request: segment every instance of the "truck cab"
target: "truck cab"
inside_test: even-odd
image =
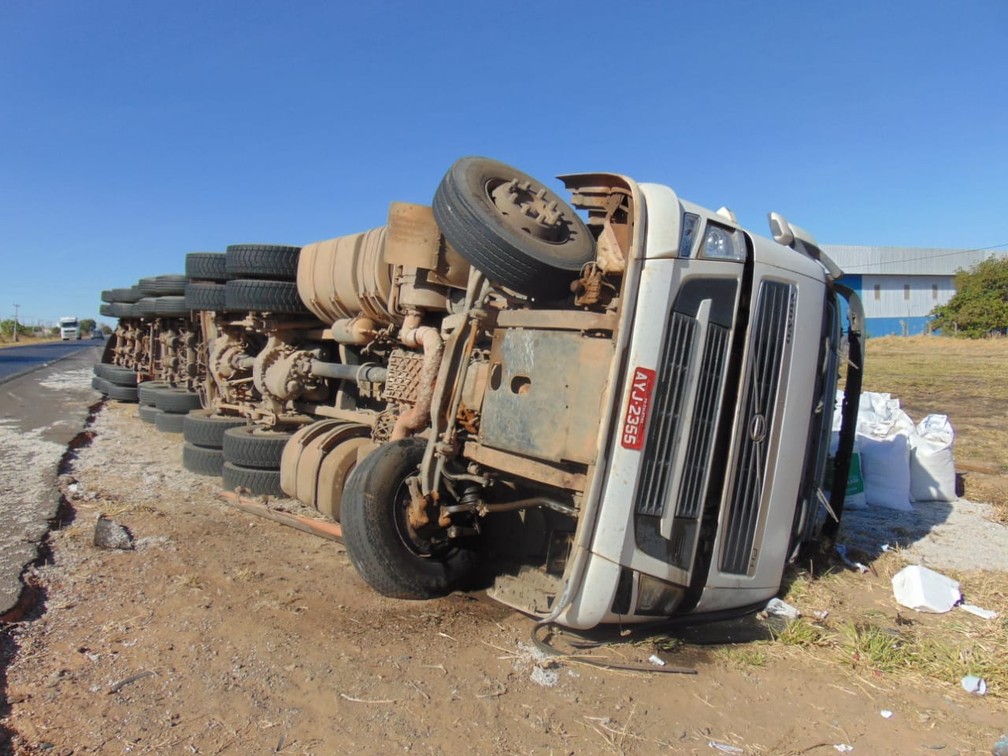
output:
[[[65,341],[70,340],[76,340],[81,338],[81,334],[78,319],[73,316],[60,317],[59,324],[59,328],[61,340]]]

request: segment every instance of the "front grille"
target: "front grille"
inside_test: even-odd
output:
[[[792,285],[776,282],[764,281],[760,286],[751,337],[749,360],[744,373],[742,408],[734,452],[735,469],[726,498],[728,506],[720,564],[721,571],[730,574],[745,574],[749,571],[767,471],[770,442],[774,436],[780,376],[784,369],[786,349],[790,341],[794,323],[795,289]]]
[[[710,463],[710,453],[715,431],[717,409],[725,367],[730,331],[726,328],[712,324],[708,327],[706,344],[699,371],[699,381],[691,431],[686,454],[681,490],[676,511],[676,517],[694,519],[699,517],[703,501],[705,484]]]
[[[673,454],[685,391],[685,380],[697,324],[693,318],[675,311],[670,319],[661,353],[653,408],[643,454],[642,474],[637,493],[637,512],[642,515],[661,516],[668,498],[672,471]]]

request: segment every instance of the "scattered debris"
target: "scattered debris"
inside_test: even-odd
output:
[[[708,746],[714,749],[726,753],[738,754],[739,753],[744,753],[744,749],[728,744],[713,741],[709,741]]]
[[[156,673],[148,670],[124,679],[116,683],[109,688],[108,693],[113,694],[117,693],[128,685],[145,678],[155,676]]]
[[[798,618],[800,614],[799,610],[795,607],[785,602],[778,598],[772,598],[766,605],[763,610],[766,614],[793,620]]]
[[[848,556],[847,547],[843,544],[838,543],[835,547],[835,551],[845,565],[863,574],[869,571],[868,567],[861,563],[852,561]]]
[[[992,748],[991,751],[992,756],[1008,756],[1008,735],[1002,735]]]
[[[986,694],[987,690],[987,685],[985,679],[972,675],[967,675],[962,678],[960,682],[963,689],[969,693],[982,696]]]
[[[897,603],[920,612],[943,613],[950,611],[962,598],[958,582],[932,570],[918,565],[912,565],[903,569],[892,578],[893,590]]]
[[[115,521],[99,513],[95,528],[94,539],[94,545],[100,548],[108,549],[129,550],[134,549],[132,536],[126,528]]]
[[[842,744],[836,744],[833,746],[836,751],[843,753],[850,752],[854,750],[852,745],[846,744],[840,743]]]
[[[879,712],[881,716],[886,719],[891,719],[894,715],[892,711],[887,709],[884,709]]]
[[[649,655],[648,661],[657,666],[665,666],[666,662],[655,654]]]
[[[960,603],[958,607],[970,613],[987,620],[995,619],[999,616],[997,612],[979,607],[975,605],[966,603]]]

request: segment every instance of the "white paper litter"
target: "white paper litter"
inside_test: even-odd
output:
[[[892,580],[893,591],[897,602],[903,606],[922,612],[943,613],[950,611],[962,598],[958,582],[948,577],[922,566],[912,565],[905,568],[895,575]]]
[[[992,610],[985,609],[975,605],[966,603],[963,603],[958,606],[964,610],[970,613],[987,620],[995,619],[998,617],[998,613]]]
[[[987,685],[984,679],[971,675],[961,678],[961,685],[964,690],[969,693],[982,696],[986,694],[987,689]]]

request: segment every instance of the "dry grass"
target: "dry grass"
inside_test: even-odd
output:
[[[1001,573],[976,572],[947,574],[959,581],[967,601],[999,612],[999,619],[985,620],[957,609],[942,615],[925,615],[902,609],[866,609],[864,598],[875,593],[889,594],[891,577],[905,564],[901,553],[891,552],[873,562],[878,576],[847,571],[813,579],[805,572],[793,577],[784,600],[798,608],[803,616],[787,624],[773,643],[759,648],[769,659],[804,657],[814,663],[826,663],[877,683],[956,686],[964,675],[976,675],[987,680],[989,695],[1008,699],[1008,579]],[[809,619],[824,610],[829,612],[824,620]]]
[[[965,497],[979,501],[987,501],[994,505],[999,521],[1008,525],[1008,404],[1004,397],[1004,377],[1008,372],[1008,338],[973,340],[936,336],[890,337],[868,339],[866,351],[865,390],[889,392],[899,400],[916,423],[929,413],[947,414],[957,434],[955,452],[957,465],[964,467]],[[982,473],[968,468],[988,469],[992,473]]]
[[[19,335],[17,343],[8,338],[0,336],[0,349],[7,347],[32,345],[36,344],[53,343],[61,341],[60,337],[39,337]]]

